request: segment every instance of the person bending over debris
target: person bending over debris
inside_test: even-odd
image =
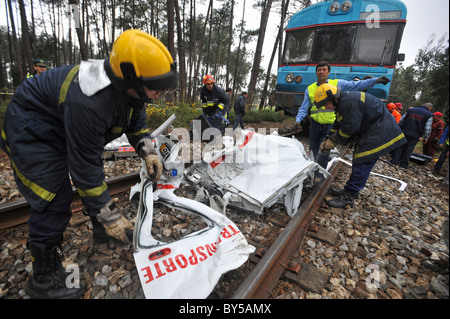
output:
[[[341,208],[347,205],[353,206],[354,200],[358,195],[360,190],[364,188],[371,170],[381,155],[389,152],[406,143],[405,136],[393,117],[381,101],[368,93],[360,92],[341,91],[339,87],[327,83],[322,85],[315,91],[314,100],[316,105],[331,110],[335,110],[336,118],[330,133],[320,145],[320,151],[328,152],[338,144],[345,144],[351,141],[356,141],[353,159],[351,176],[342,190],[332,188],[330,192],[338,198],[326,202],[329,206]]]
[[[114,42],[109,58],[99,61],[83,61],[80,65],[55,68],[25,81],[17,90],[7,109],[0,141],[0,145],[10,158],[18,188],[30,205],[29,233],[33,267],[33,271],[25,290],[32,298],[79,298],[83,293],[83,288],[68,288],[65,282],[68,275],[62,266],[60,254],[64,232],[71,216],[72,187],[70,177],[78,191],[93,223],[94,241],[105,241],[112,238],[128,243],[134,226],[120,214],[108,191],[103,170],[102,154],[105,144],[126,133],[130,143],[144,160],[149,174],[154,174],[154,181],[160,178],[162,168],[146,126],[145,105],[149,99],[156,99],[163,91],[177,86],[177,72],[169,51],[159,40],[148,34],[138,30],[126,30]]]

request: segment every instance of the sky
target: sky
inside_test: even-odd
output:
[[[407,20],[400,48],[399,53],[405,53],[405,60],[402,65],[406,67],[414,64],[415,58],[420,49],[424,49],[431,35],[436,33],[436,40],[440,39],[445,34],[449,35],[449,0],[402,0],[407,7]],[[279,15],[271,12],[269,19],[270,21],[266,33],[266,37],[263,48],[264,55],[261,67],[268,66],[279,21]],[[247,0],[246,12],[256,11],[248,16],[260,17],[260,13],[251,7],[252,1]],[[260,18],[247,21],[247,27],[255,28],[259,28]],[[277,66],[273,66],[272,72],[276,73]],[[256,47],[256,39],[255,41],[255,49]]]
[[[432,33],[436,35],[436,40],[440,38],[445,34],[449,35],[449,0],[402,0],[408,8],[407,21],[402,40],[399,53],[405,53],[406,57],[403,63],[404,67],[414,64],[414,60],[419,50],[424,48]],[[275,39],[279,22],[279,16],[273,8],[269,16],[269,22],[263,48],[263,60],[260,67],[267,68]],[[256,0],[246,0],[246,28],[255,29],[259,28],[260,18],[260,11],[251,7]],[[235,10],[235,26],[241,19],[241,6],[244,0],[238,0],[238,6]],[[0,1],[0,24],[5,25],[5,1]],[[277,73],[277,66],[273,65],[272,73]],[[254,50],[256,47],[256,37],[252,44]]]

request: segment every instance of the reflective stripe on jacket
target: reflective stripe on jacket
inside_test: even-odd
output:
[[[228,94],[222,89],[214,84],[211,91],[206,88],[204,85],[201,90],[201,99],[203,107],[203,112],[208,115],[216,114],[219,110],[225,115],[229,111],[230,107],[230,103]]]
[[[386,108],[381,100],[367,93],[346,91],[341,93],[336,110],[336,121],[333,127],[334,134],[331,138],[335,139],[338,143],[345,144],[354,139],[357,143],[353,157],[353,163],[363,162],[377,158],[393,150],[406,143],[406,139],[395,119]]]

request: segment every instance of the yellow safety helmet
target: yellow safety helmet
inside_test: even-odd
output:
[[[329,101],[334,101],[334,99],[339,97],[340,95],[340,88],[328,83],[324,83],[317,88],[314,95],[314,101],[315,103],[317,108],[324,107],[327,103]]]
[[[160,90],[176,88],[178,81],[177,71],[172,57],[168,50],[161,41],[147,33],[135,29],[127,30],[117,37],[113,44],[109,59],[105,59],[105,69],[114,86],[123,90],[134,88],[140,96],[143,92],[143,85],[152,90]]]

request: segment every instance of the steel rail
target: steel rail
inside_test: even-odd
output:
[[[291,257],[302,241],[324,197],[328,191],[334,179],[339,172],[342,163],[338,162],[332,167],[331,176],[317,184],[313,192],[302,205],[297,213],[291,220],[285,228],[282,233],[267,251],[249,275],[246,277],[232,296],[231,299],[267,299],[274,288],[282,274],[286,269]],[[348,151],[349,147],[347,146],[342,153],[344,154]]]
[[[20,225],[26,223],[29,218],[29,205],[22,197],[21,199],[0,206],[0,230]],[[133,185],[140,182],[139,172],[135,172],[129,174],[116,176],[105,180],[111,195],[114,195],[126,191]],[[72,206],[81,206],[81,198],[77,190],[73,187],[73,192],[74,196],[72,202]]]

